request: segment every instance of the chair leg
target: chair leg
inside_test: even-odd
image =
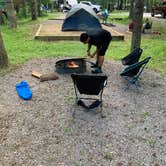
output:
[[[76,93],[75,104],[76,105],[78,105],[78,102],[79,98],[77,94]],[[75,108],[72,114],[72,117],[75,118],[76,109]]]
[[[72,114],[72,117],[75,118],[75,114],[76,110],[74,110]]]
[[[137,93],[139,92],[140,83],[139,82],[138,77],[134,77],[133,79],[133,83],[135,86]]]
[[[132,84],[129,80],[127,84],[126,90],[129,89]]]
[[[127,88],[126,86],[125,91],[128,90],[133,83],[133,81],[129,79],[127,78],[129,77],[123,77],[127,82]]]
[[[136,92],[139,93],[139,90],[138,85],[139,87],[138,82],[134,82],[136,83],[134,84],[136,89]]]
[[[141,86],[140,85],[137,77],[136,77],[132,79],[131,80],[126,77],[124,77],[126,81],[127,79],[127,87],[124,89],[127,90],[129,89],[131,85],[134,85],[138,94],[139,91],[139,88],[137,88]]]
[[[106,118],[106,116],[103,112],[103,105],[101,101],[100,108],[100,112],[101,118]]]

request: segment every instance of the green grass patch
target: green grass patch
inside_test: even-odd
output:
[[[58,17],[58,13],[52,14],[45,17],[40,18],[36,21],[31,21],[30,18],[18,20],[18,29],[11,29],[6,26],[1,26],[1,30],[6,50],[8,54],[11,67],[12,66],[17,66],[24,63],[29,60],[33,58],[59,57],[86,57],[87,44],[86,46],[78,41],[69,41],[49,42],[39,41],[33,39],[33,31],[37,30],[38,26],[41,22],[50,18],[54,18]],[[156,70],[163,74],[166,74],[166,55],[165,57],[166,47],[165,36],[163,35],[159,36],[147,35],[142,36],[142,41],[141,48],[143,48],[143,52],[142,59],[148,56],[152,56],[152,61],[148,64],[149,68]],[[120,60],[130,52],[131,42],[131,37],[127,37],[124,41],[115,41],[111,42],[110,46],[107,51],[106,58],[108,60],[114,59],[115,60]]]

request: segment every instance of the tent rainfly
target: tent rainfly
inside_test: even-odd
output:
[[[62,31],[85,31],[91,29],[100,29],[101,27],[101,25],[98,18],[96,14],[90,6],[82,4],[76,4],[78,5],[74,5],[70,11],[67,14],[62,26]]]

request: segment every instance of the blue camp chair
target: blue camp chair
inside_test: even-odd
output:
[[[127,88],[128,90],[131,85],[135,85],[135,87],[138,93],[139,79],[139,78],[145,67],[151,58],[152,57],[149,57],[145,58],[145,59],[141,61],[128,66],[120,73],[120,77],[121,75],[126,81],[127,79],[127,86],[126,90]]]
[[[72,74],[71,77],[73,81],[74,85],[75,92],[76,98],[76,104],[81,106],[87,110],[87,111],[95,108],[99,106],[100,106],[101,110],[101,114],[103,118],[102,109],[102,98],[103,90],[107,83],[107,76],[103,75],[96,75],[78,74]],[[94,101],[90,103],[92,104],[86,104],[90,102],[87,101]],[[74,111],[73,116],[75,113]]]
[[[126,56],[121,60],[123,65],[131,65],[139,61],[140,58],[143,51],[141,48],[137,48],[135,49],[131,52],[131,53]]]

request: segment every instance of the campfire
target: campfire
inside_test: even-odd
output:
[[[86,72],[86,63],[85,58],[72,58],[68,59],[64,59],[57,61],[55,65],[56,71],[57,72],[62,74],[65,73],[82,73]]]
[[[72,68],[78,68],[79,66],[76,62],[72,61],[67,63],[67,67]]]

